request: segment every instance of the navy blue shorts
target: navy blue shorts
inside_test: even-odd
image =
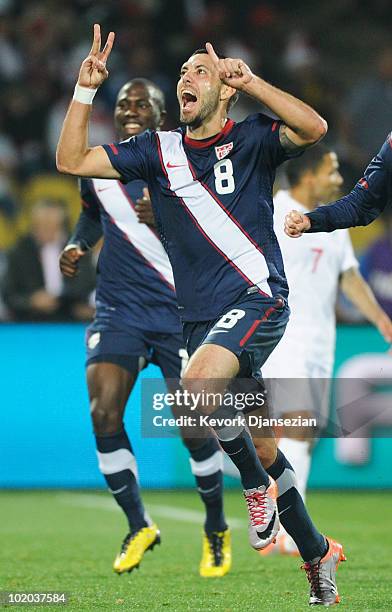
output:
[[[246,295],[235,304],[228,307],[222,315],[213,321],[201,322],[185,322],[184,327],[184,337],[187,351],[190,357],[201,344],[214,344],[225,347],[238,357],[240,364],[240,369],[238,377],[260,377],[260,369],[282,337],[289,318],[290,310],[285,299],[279,296],[269,298],[258,294]]]
[[[149,363],[154,363],[160,368],[165,379],[179,379],[182,371],[187,362],[187,355],[185,350],[183,337],[181,333],[170,333],[150,332],[128,326],[121,330],[117,328],[111,329],[106,326],[103,331],[98,318],[88,327],[86,336],[87,366],[94,363],[112,363],[120,366],[135,375]]]

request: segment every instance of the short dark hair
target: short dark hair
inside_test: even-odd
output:
[[[227,106],[227,112],[229,112],[231,108],[235,105],[238,100],[239,96],[239,92],[237,91],[229,100]],[[190,57],[191,57],[198,54],[208,54],[207,50],[204,48],[200,48],[191,53]],[[228,57],[215,51],[219,59],[225,59]]]
[[[142,77],[136,77],[125,83],[121,88],[120,91],[125,88],[129,89],[131,86],[139,84],[145,86],[149,91],[151,96],[156,103],[158,107],[160,112],[165,111],[165,95],[160,87],[150,80]]]
[[[327,155],[333,152],[329,147],[322,143],[312,147],[304,152],[301,156],[291,160],[286,165],[286,172],[287,178],[291,187],[295,187],[300,181],[303,175],[308,171],[315,172],[322,163],[326,155]]]
[[[206,48],[200,48],[191,53],[190,57],[191,57],[198,54],[208,54]],[[219,59],[227,59],[227,56],[226,56],[215,51],[215,52]]]

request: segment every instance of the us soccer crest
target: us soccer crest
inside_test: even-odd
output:
[[[229,152],[233,149],[233,141],[229,143],[215,147],[216,157],[217,155],[218,160],[220,160],[227,156]]]

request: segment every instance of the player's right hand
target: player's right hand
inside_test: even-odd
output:
[[[392,343],[392,321],[388,315],[383,311],[376,324],[379,331],[382,335],[387,343]]]
[[[78,273],[79,259],[85,255],[85,251],[81,250],[78,246],[74,245],[69,245],[68,247],[66,246],[60,255],[59,262],[60,269],[63,275],[71,278],[75,277]]]
[[[108,71],[106,68],[106,63],[112,49],[115,35],[114,32],[110,32],[103,50],[101,52],[101,39],[100,24],[94,24],[94,34],[92,46],[89,55],[83,62],[80,69],[78,80],[78,84],[81,86],[93,89],[98,88],[108,76]]]
[[[294,210],[286,215],[285,220],[284,230],[287,235],[293,238],[297,238],[301,236],[306,231],[310,229],[311,223],[307,215],[301,213],[295,210]]]

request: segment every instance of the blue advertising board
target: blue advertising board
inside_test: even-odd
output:
[[[90,419],[84,372],[84,325],[36,324],[3,324],[0,328],[1,358],[1,395],[2,415],[0,433],[0,486],[13,488],[52,487],[79,488],[104,486],[104,481],[97,468],[94,441]],[[142,438],[140,420],[140,379],[127,407],[126,424],[137,458],[142,487],[161,488],[189,487],[194,485],[190,472],[187,453],[179,439]],[[392,472],[388,467],[392,459],[392,444],[389,438],[373,439],[369,462],[361,466],[342,465],[335,459],[334,440],[322,439],[315,450],[309,485],[315,488],[357,487],[392,487]],[[342,327],[338,329],[336,362],[338,367],[351,356],[364,350],[368,352],[386,351],[385,344],[377,332],[369,327]],[[150,366],[139,377],[160,378],[160,371],[154,366]]]

